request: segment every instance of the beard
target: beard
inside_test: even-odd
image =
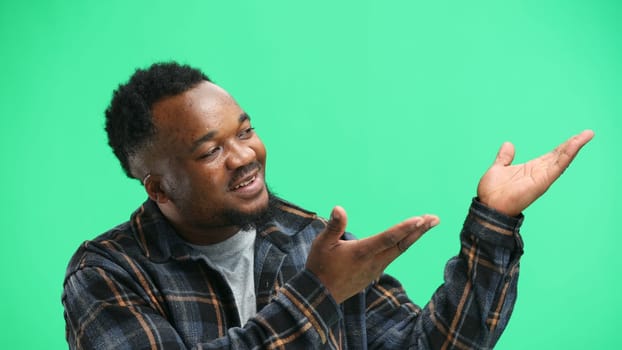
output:
[[[268,201],[265,206],[252,212],[243,212],[233,209],[229,209],[223,212],[222,214],[225,219],[225,221],[232,225],[237,226],[242,230],[249,230],[257,227],[260,222],[264,222],[274,217],[276,210],[276,205],[278,201],[277,197],[272,193],[266,183],[266,190],[268,194]]]

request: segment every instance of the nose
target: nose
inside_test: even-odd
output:
[[[229,149],[228,156],[226,161],[228,169],[234,170],[240,167],[248,164],[255,160],[256,156],[255,151],[248,145],[243,143],[237,142],[233,142],[229,145]]]

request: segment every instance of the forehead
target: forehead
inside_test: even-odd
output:
[[[156,138],[169,146],[187,147],[200,137],[211,131],[218,131],[233,124],[237,127],[242,110],[235,101],[225,90],[210,82],[204,81],[183,93],[178,95],[167,97],[155,103],[152,108],[153,121],[156,128]]]

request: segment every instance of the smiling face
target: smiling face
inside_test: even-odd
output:
[[[184,93],[163,99],[152,106],[153,121],[157,131],[143,158],[144,172],[149,174],[144,181],[149,197],[156,201],[164,214],[183,237],[192,242],[201,244],[218,242],[237,232],[239,226],[267,209],[269,195],[264,180],[266,156],[265,147],[252,128],[250,119],[227,92],[212,83],[204,81]]]

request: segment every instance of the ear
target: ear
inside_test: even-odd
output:
[[[143,183],[144,187],[150,199],[159,204],[163,204],[169,201],[169,199],[162,186],[162,180],[160,176],[156,175],[149,174],[144,178]]]

